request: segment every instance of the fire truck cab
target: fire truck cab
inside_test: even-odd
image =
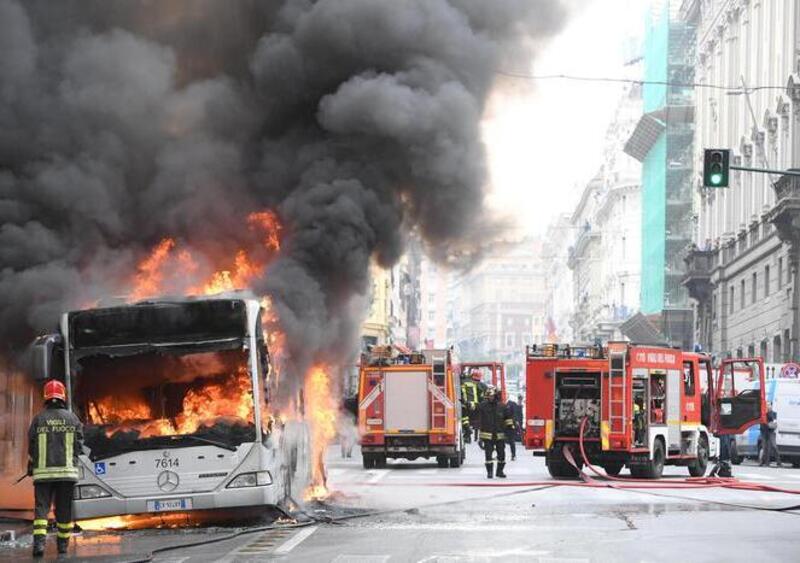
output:
[[[464,462],[465,454],[461,425],[460,387],[449,350],[426,350],[422,352],[406,354],[394,354],[389,347],[376,347],[367,355],[362,356],[360,368],[358,422],[364,468],[384,467],[388,458],[401,458],[410,460],[435,457],[440,467],[458,467]]]
[[[602,466],[609,475],[617,475],[626,465],[635,478],[660,478],[665,465],[685,465],[693,477],[705,474],[709,458],[717,455],[718,441],[715,436],[740,433],[749,427],[765,420],[764,371],[762,358],[727,359],[715,370],[710,356],[661,346],[637,345],[625,342],[610,342],[607,347],[556,345],[527,347],[526,448],[545,456],[549,473],[556,478],[577,476],[577,470],[567,459],[572,458],[579,468],[583,463],[582,447],[590,464]],[[743,384],[746,380],[759,382],[756,387]]]

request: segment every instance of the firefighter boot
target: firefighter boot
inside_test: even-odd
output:
[[[486,466],[487,476],[488,480],[493,478],[493,470],[494,468],[493,463],[489,462],[485,464]]]
[[[57,537],[57,550],[59,554],[63,554],[67,553],[70,539],[69,537]]]
[[[33,557],[41,557],[45,554],[46,536],[44,535],[33,535],[33,549],[32,553]]]
[[[506,463],[500,462],[498,464],[496,475],[499,478],[506,478],[506,475],[503,470]]]

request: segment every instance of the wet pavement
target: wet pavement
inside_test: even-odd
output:
[[[340,460],[337,447],[329,452],[329,482],[336,491],[327,504],[310,503],[293,526],[268,527],[268,520],[246,527],[209,527],[118,532],[85,532],[75,540],[70,556],[58,561],[156,561],[165,563],[272,560],[349,563],[396,562],[501,562],[709,561],[799,561],[797,536],[800,531],[800,510],[768,511],[755,508],[786,508],[800,505],[800,495],[720,489],[687,489],[626,490],[547,486],[550,481],[543,460],[524,452],[507,466],[508,480],[486,481],[481,451],[472,446],[464,467],[445,470],[425,461],[390,463],[386,469],[363,470],[357,450],[351,459]],[[800,490],[800,469],[762,468],[746,463],[735,468],[736,478],[772,486]],[[5,521],[0,530],[15,528],[17,542],[0,544],[0,560],[26,561],[30,553],[30,527]],[[688,477],[687,468],[665,468],[666,477]],[[54,538],[50,538],[48,555],[54,557]],[[151,553],[172,545],[178,549]]]

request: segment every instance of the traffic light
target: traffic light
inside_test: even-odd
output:
[[[703,182],[705,187],[718,188],[724,188],[729,186],[730,158],[730,149],[705,149],[704,154]]]

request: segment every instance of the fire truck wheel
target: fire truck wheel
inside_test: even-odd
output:
[[[387,457],[385,456],[377,456],[374,461],[374,466],[378,468],[386,468],[387,464]]]
[[[697,458],[695,461],[688,465],[689,474],[693,477],[699,477],[704,476],[707,468],[709,457],[708,439],[705,434],[700,434],[697,450]]]
[[[800,460],[794,459],[796,460],[792,460],[792,467],[795,468],[800,468]]]
[[[608,462],[602,466],[608,475],[613,476],[618,476],[624,466],[624,462]]]
[[[548,460],[547,467],[550,474],[553,478],[560,479],[566,479],[564,478],[574,479],[578,477],[578,471],[572,466],[565,461],[561,462],[560,461]]]
[[[363,457],[363,467],[366,469],[370,469],[374,467],[375,467],[375,460],[372,455],[364,454]]]
[[[646,467],[646,477],[652,479],[660,479],[662,475],[665,461],[665,457],[664,444],[662,440],[657,438],[654,443],[653,454],[653,458]]]
[[[462,449],[460,453],[460,459],[462,466],[465,461],[466,457],[466,450],[464,449]]]
[[[448,458],[443,456],[437,456],[437,464],[439,468],[444,468],[448,467]]]
[[[734,441],[732,448],[731,455],[731,463],[734,465],[739,465],[743,462],[743,457],[738,452],[738,448]]]
[[[457,468],[461,466],[461,462],[462,460],[461,455],[462,454],[458,453],[454,456],[449,458],[449,464],[451,468]]]

